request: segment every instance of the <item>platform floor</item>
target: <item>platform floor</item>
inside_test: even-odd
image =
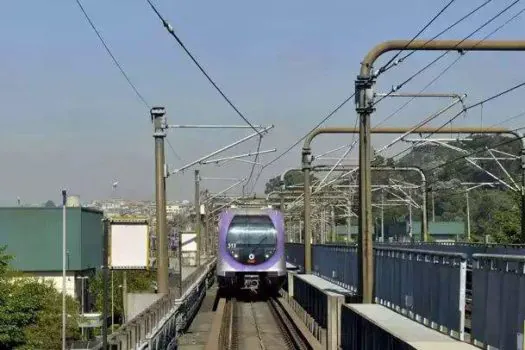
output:
[[[207,290],[206,295],[198,312],[186,332],[186,333],[181,336],[177,339],[178,349],[183,350],[204,350],[206,345],[213,320],[214,314],[213,307],[217,293],[217,285],[215,284]]]
[[[453,350],[473,350],[478,348],[465,342],[462,342],[416,322],[381,305],[375,304],[346,304],[345,306],[362,317],[386,331],[415,349],[420,350],[436,350],[440,349]]]

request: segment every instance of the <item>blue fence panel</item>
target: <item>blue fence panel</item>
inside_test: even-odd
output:
[[[306,282],[296,276],[293,276],[294,280],[294,298],[310,316],[312,316],[319,326],[325,329],[327,328],[327,295],[318,289]]]
[[[342,306],[341,313],[341,326],[341,350],[361,350],[365,349],[372,350],[411,350],[415,348],[405,343],[360,315],[357,314],[346,306]]]
[[[312,245],[312,253],[313,269],[315,273],[328,280],[352,291],[356,291],[358,282],[357,275],[357,250],[356,246],[328,245]]]
[[[521,349],[521,344],[524,330],[525,314],[525,256],[508,255],[475,254],[472,276],[473,280],[472,301],[472,338],[487,345],[507,350]]]
[[[286,243],[285,246],[286,261],[291,264],[297,266],[300,270],[304,270],[304,245],[300,243]]]
[[[458,253],[437,252],[397,248],[375,247],[374,251],[375,259],[375,297],[382,304],[394,309],[398,307],[412,313],[414,317],[419,316],[448,329],[450,334],[458,335],[461,340],[464,336],[466,265],[466,255]]]

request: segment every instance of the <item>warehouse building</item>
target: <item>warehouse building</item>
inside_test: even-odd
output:
[[[14,269],[29,275],[54,282],[56,288],[61,291],[62,285],[62,239],[63,213],[61,207],[2,207],[0,211],[0,245],[7,246],[7,253],[13,256],[11,264]],[[80,207],[77,203],[66,206],[66,231],[67,235],[66,266],[66,287],[67,293],[82,302],[80,295],[84,294],[85,309],[89,309],[90,299],[87,292],[89,283],[87,277],[93,276],[97,269],[101,269],[102,263],[103,235],[103,213],[97,210]]]

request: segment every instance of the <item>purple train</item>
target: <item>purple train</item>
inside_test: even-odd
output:
[[[244,289],[258,290],[273,293],[277,292],[283,284],[287,275],[284,250],[284,219],[281,212],[274,209],[230,208],[221,212],[219,219],[218,254],[217,273],[219,288],[224,292],[229,293]]]

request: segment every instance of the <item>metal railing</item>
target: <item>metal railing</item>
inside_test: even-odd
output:
[[[354,293],[357,292],[358,279],[357,262],[357,246],[345,245],[347,246],[329,245],[312,245],[313,273],[322,277]]]
[[[467,254],[424,250],[407,249],[381,246],[383,247],[374,247],[375,275],[374,295],[376,301],[419,322],[464,340],[466,288]],[[312,245],[312,252],[314,273],[355,293],[357,289],[358,276],[357,265],[357,247],[349,245]],[[287,256],[299,260],[304,254],[298,257],[300,248],[296,243],[290,251],[287,243]]]
[[[474,261],[472,275],[473,290],[472,297],[472,339],[478,345],[490,346],[502,349],[525,349],[524,329],[525,325],[525,256],[517,255],[473,254]]]
[[[432,328],[436,328],[464,341],[465,312],[466,264],[467,254],[394,248],[376,247],[374,251],[375,263],[375,279],[374,292],[376,302],[388,307]]]
[[[108,344],[110,349],[163,349],[174,339],[179,328],[187,322],[190,315],[195,312],[198,305],[199,298],[202,298],[208,285],[208,279],[213,276],[213,270],[216,260],[212,259],[198,268],[182,281],[182,297],[177,289],[173,289],[167,294],[160,298],[149,307],[108,336]],[[90,344],[90,349],[97,350],[102,348],[102,340],[97,340]]]

